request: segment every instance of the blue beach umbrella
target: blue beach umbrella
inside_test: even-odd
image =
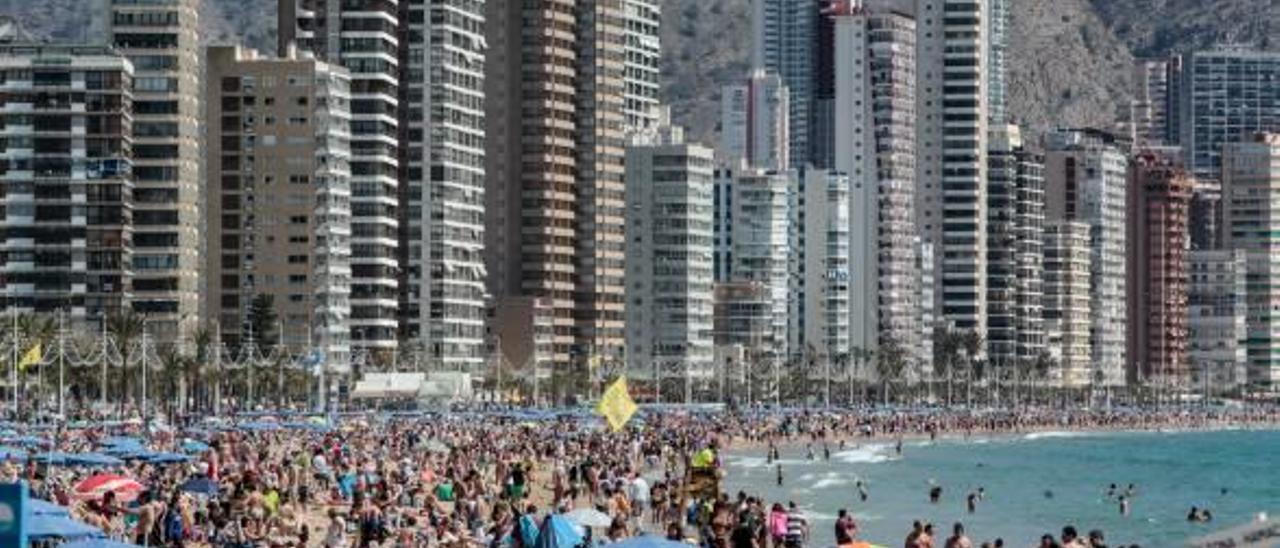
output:
[[[612,548],[690,548],[687,544],[680,542],[668,540],[662,537],[654,535],[644,535],[627,539],[612,545]]]
[[[121,459],[100,453],[83,453],[71,455],[67,458],[67,464],[73,466],[118,466],[124,464]]]
[[[142,548],[134,544],[103,538],[86,538],[62,544],[59,548]]]
[[[82,522],[76,521],[67,517],[52,515],[44,515],[34,514],[28,526],[28,535],[31,540],[39,540],[57,537],[69,539],[74,539],[104,534],[101,530]]]
[[[0,461],[11,460],[23,461],[27,460],[27,453],[21,449],[4,446],[0,446]]]
[[[573,548],[582,544],[583,540],[577,528],[570,521],[559,515],[551,515],[545,519],[539,531],[535,548]]]
[[[211,449],[209,445],[201,441],[190,439],[185,439],[182,443],[181,447],[183,451],[194,453],[202,453]]]
[[[70,513],[69,509],[52,502],[40,499],[31,498],[28,501],[31,512],[33,516],[48,516],[69,517]]]
[[[187,481],[180,487],[180,491],[207,496],[214,496],[218,494],[219,490],[219,485],[211,479],[204,477],[199,477]]]
[[[155,453],[142,458],[143,461],[153,464],[169,464],[184,463],[191,460],[190,456],[174,453]]]

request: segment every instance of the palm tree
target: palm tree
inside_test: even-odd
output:
[[[959,333],[955,332],[950,326],[941,325],[935,328],[934,343],[934,369],[935,375],[943,375],[947,383],[947,393],[946,402],[948,406],[953,405],[953,389],[955,368],[954,366],[961,348],[961,339]]]
[[[977,330],[971,330],[961,334],[961,347],[966,353],[968,360],[966,366],[966,405],[972,405],[972,387],[974,380],[982,375],[983,371],[979,356],[981,355],[984,344],[983,336]]]
[[[1041,351],[1034,360],[1031,365],[1033,376],[1037,379],[1045,382],[1046,387],[1051,373],[1055,366],[1055,362],[1052,356],[1046,351]]]
[[[121,360],[120,390],[120,408],[123,412],[123,407],[131,392],[129,369],[131,358],[131,349],[135,341],[141,337],[145,328],[145,317],[130,310],[125,310],[107,317],[107,331],[110,338],[115,344]]]
[[[215,372],[212,376],[204,374],[211,354],[210,349],[213,342],[213,336],[211,331],[204,327],[200,327],[193,333],[193,339],[195,355],[187,362],[188,368],[182,381],[181,388],[183,404],[182,408],[186,411],[187,392],[190,387],[205,385],[212,382],[215,386],[221,382],[220,372]],[[197,394],[194,399],[198,403],[203,400],[202,394]],[[202,378],[206,383],[201,383]]]
[[[881,343],[876,368],[882,387],[882,401],[886,407],[889,402],[889,390],[891,383],[899,380],[907,365],[907,352],[897,340],[887,336]]]

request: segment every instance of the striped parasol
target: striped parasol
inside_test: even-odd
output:
[[[102,498],[107,492],[113,492],[118,500],[125,501],[133,501],[145,488],[141,483],[129,477],[115,474],[97,474],[82,481],[74,487],[76,497],[83,500],[94,500]]]

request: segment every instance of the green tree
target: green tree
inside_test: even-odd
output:
[[[145,327],[145,319],[142,315],[127,309],[107,317],[107,334],[114,343],[120,358],[121,373],[119,377],[121,398],[119,404],[122,410],[125,403],[131,393],[131,362],[141,357],[141,349],[134,348],[142,337]]]
[[[269,294],[256,294],[250,304],[249,319],[253,340],[259,351],[264,351],[277,343],[278,332],[276,334],[278,317],[274,305],[274,297]]]
[[[895,339],[888,337],[881,343],[876,364],[876,370],[882,386],[882,400],[886,406],[889,402],[889,390],[892,383],[900,381],[907,365],[908,351]]]

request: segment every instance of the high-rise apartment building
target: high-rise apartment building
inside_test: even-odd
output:
[[[1216,393],[1233,390],[1247,383],[1246,362],[1247,313],[1247,258],[1244,250],[1198,250],[1189,252],[1188,314],[1189,318],[1189,351],[1192,373],[1191,387],[1195,390]]]
[[[110,42],[129,58],[134,66],[133,152],[134,206],[132,309],[148,317],[148,332],[162,341],[176,341],[191,334],[200,314],[200,255],[201,131],[201,57],[197,0],[110,0]]]
[[[1044,188],[1042,155],[1026,148],[1017,125],[993,126],[990,142],[988,194],[988,330],[985,338],[990,364],[1005,371],[1024,367],[1038,358],[1045,348],[1043,321],[1043,258]]]
[[[848,356],[850,348],[849,336],[851,263],[849,253],[850,210],[849,205],[850,179],[842,173],[817,169],[803,169],[794,175],[795,188],[791,209],[793,233],[792,278],[789,345],[793,358],[833,364]]]
[[[471,370],[484,364],[486,295],[484,254],[485,232],[485,69],[484,2],[477,0],[400,0],[399,69],[401,211],[399,238],[401,336],[410,351],[430,363]]]
[[[788,315],[791,300],[792,218],[791,210],[794,172],[743,171],[733,180],[732,219],[732,282],[760,284],[769,304],[769,329],[765,339],[775,342],[765,349],[772,359],[784,359],[790,355],[787,342],[789,325]]]
[[[914,348],[919,331],[915,298],[918,279],[913,238],[917,236],[915,195],[916,187],[916,21],[909,15],[893,11],[862,8],[855,2],[832,6],[826,15],[834,20],[835,133],[833,150],[836,169],[850,177],[850,250],[851,346],[871,351],[890,340],[903,348]]]
[[[668,380],[710,379],[714,374],[713,329],[713,196],[714,152],[709,148],[685,142],[680,128],[668,128],[652,143],[635,143],[627,148],[627,233],[626,254],[628,303],[626,309],[627,370],[635,377]]]
[[[1280,316],[1274,313],[1280,305],[1280,217],[1276,210],[1280,197],[1280,134],[1258,134],[1252,141],[1227,144],[1223,152],[1222,161],[1224,249],[1238,249],[1246,252],[1248,317],[1246,343],[1249,383],[1264,388],[1280,383]]]
[[[1108,133],[1089,129],[1055,131],[1045,136],[1046,153],[1045,170],[1046,220],[1083,222],[1090,227],[1090,296],[1092,360],[1100,368],[1103,378],[1099,381],[1110,385],[1123,385],[1129,362],[1126,349],[1128,321],[1126,301],[1127,281],[1127,255],[1132,249],[1126,237],[1128,170],[1127,146]]]
[[[1149,59],[1138,59],[1133,66],[1133,98],[1122,113],[1128,132],[1126,136],[1137,146],[1157,146],[1177,143],[1178,111],[1178,93],[1180,84],[1181,58],[1174,56],[1169,58]]]
[[[1157,149],[1145,149],[1137,154],[1132,164],[1129,188],[1128,225],[1128,302],[1129,326],[1128,351],[1131,368],[1127,379],[1131,383],[1183,386],[1190,380],[1191,369],[1188,359],[1188,286],[1189,210],[1194,182],[1183,168],[1178,153],[1163,154]]]
[[[917,226],[934,243],[939,320],[953,324],[957,330],[984,332],[986,328],[986,274],[987,234],[986,195],[990,73],[989,0],[919,0],[916,4],[917,33],[916,52],[916,89],[917,143],[916,176]]]
[[[399,32],[399,0],[278,0],[278,26],[279,54],[286,57],[291,45],[323,61],[348,68],[351,79],[351,186],[352,236],[351,339],[354,352],[364,352],[359,359],[371,352],[396,350],[398,344],[399,312],[400,171]]]
[[[752,68],[767,70],[780,76],[782,83],[789,91],[788,109],[790,122],[789,155],[794,165],[801,166],[812,161],[811,128],[813,124],[820,41],[819,25],[823,0],[753,0],[753,37]]]
[[[1007,61],[1009,46],[1010,4],[1015,0],[988,0],[989,34],[989,68],[988,75],[989,119],[992,124],[1002,124],[1007,122]]]
[[[731,167],[721,166],[716,168],[714,175],[713,190],[714,215],[713,226],[714,239],[713,260],[713,269],[715,281],[721,283],[730,281],[732,269],[732,245],[733,183],[737,170]]]
[[[207,58],[206,117],[208,130],[206,187],[207,224],[204,236],[206,283],[204,290],[209,300],[207,318],[218,322],[223,339],[235,345],[261,344],[270,339],[295,353],[322,350],[326,368],[342,371],[350,364],[351,220],[350,121],[350,76],[345,69],[295,54],[276,59],[261,57],[256,51],[235,47],[209,47]],[[269,297],[280,325],[270,327],[272,333],[253,333],[251,313],[256,298]],[[258,347],[265,354],[273,349]]]
[[[4,206],[0,213],[0,247],[0,302],[6,310],[45,313],[63,313],[72,326],[99,328],[106,317],[121,313],[129,304],[132,276],[136,268],[133,260],[135,187],[131,170],[133,139],[133,65],[113,49],[100,46],[59,46],[22,43],[0,46],[0,186]]]
[[[661,91],[660,72],[661,50],[660,29],[662,14],[661,5],[658,0],[624,0],[626,73],[625,111],[628,129],[632,131],[658,128],[660,124],[660,95]]]
[[[554,355],[548,361],[558,368],[585,363],[593,356],[620,361],[624,342],[624,315],[625,111],[625,20],[622,0],[549,0],[537,2],[488,2],[485,9],[487,52],[485,83],[487,212],[486,249],[490,291],[499,304],[506,297],[542,297],[551,301]]]
[[[1091,328],[1091,257],[1090,226],[1084,223],[1069,221],[1046,221],[1044,228],[1044,240],[1043,302],[1046,349],[1054,364],[1049,373],[1049,380],[1057,386],[1076,387],[1088,385],[1103,373],[1092,359]]]
[[[1197,179],[1209,183],[1222,180],[1222,148],[1228,144],[1250,139],[1257,132],[1280,131],[1280,87],[1275,84],[1280,78],[1280,52],[1254,50],[1241,47],[1222,47],[1217,49],[1196,52],[1186,58],[1179,101],[1180,141],[1189,168]]]
[[[719,154],[731,164],[736,165],[741,161],[751,168],[779,171],[789,169],[791,163],[790,94],[777,74],[758,69],[752,72],[745,84],[725,86],[722,92],[721,116],[722,124]]]

